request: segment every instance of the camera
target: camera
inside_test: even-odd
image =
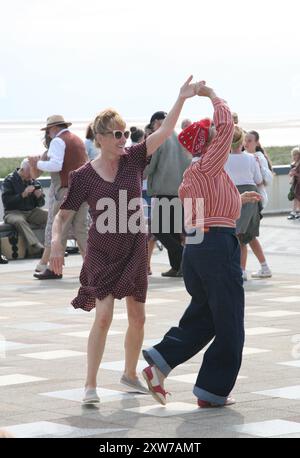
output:
[[[41,185],[39,184],[34,184],[35,191],[36,190],[40,190],[41,189]]]

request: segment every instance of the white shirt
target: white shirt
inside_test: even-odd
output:
[[[43,161],[39,160],[37,163],[37,168],[42,171],[49,172],[59,172],[62,170],[64,159],[66,145],[64,141],[59,137],[62,133],[68,131],[68,129],[63,129],[51,140],[49,149],[47,155],[49,159],[48,161]]]
[[[265,183],[259,186],[258,187],[258,192],[261,194],[262,198],[261,202],[262,204],[263,209],[267,206],[268,202],[268,195],[265,186],[270,184],[272,183],[273,175],[272,171],[270,171],[267,160],[263,153],[259,151],[254,154],[254,155],[257,159],[259,163],[261,172],[264,182]]]
[[[254,156],[257,158],[259,163],[263,179],[266,186],[272,183],[273,178],[273,174],[271,170],[269,168],[268,162],[266,158],[262,152],[261,151],[257,151]]]
[[[227,173],[236,186],[243,185],[253,185],[255,186],[263,182],[263,178],[261,173],[259,164],[256,158],[252,154],[245,152],[241,152],[243,153],[230,154],[226,163],[224,167]]]

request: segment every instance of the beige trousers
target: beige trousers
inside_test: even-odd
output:
[[[4,217],[4,221],[8,224],[14,225],[19,233],[24,237],[27,247],[30,248],[38,243],[40,246],[40,241],[31,229],[30,225],[35,225],[40,228],[44,229],[46,225],[48,212],[40,208],[35,208],[29,211],[12,210],[6,212]]]
[[[68,223],[63,232],[61,242],[64,248],[66,247],[67,240],[71,231],[76,240],[81,253],[85,253],[87,244],[88,228],[88,203],[83,203],[73,217]],[[55,192],[52,214],[52,219],[53,221],[59,210],[64,198],[68,191],[68,188],[61,188]]]

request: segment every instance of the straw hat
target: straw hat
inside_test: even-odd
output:
[[[46,123],[46,127],[45,127],[40,130],[46,130],[51,127],[61,125],[63,124],[68,126],[68,127],[73,124],[70,122],[66,122],[63,116],[59,115],[53,115],[49,117],[48,116]]]

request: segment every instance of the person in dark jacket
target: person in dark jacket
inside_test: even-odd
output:
[[[39,255],[43,249],[43,246],[32,230],[30,226],[34,225],[40,228],[45,228],[48,212],[40,208],[45,205],[45,198],[39,182],[31,178],[29,160],[24,159],[19,168],[5,178],[3,185],[2,200],[4,208],[4,221],[8,224],[14,225],[18,231],[23,237],[27,246],[28,255],[32,256]]]
[[[144,178],[147,178],[147,194],[154,199],[151,226],[151,232],[162,244],[167,249],[170,266],[169,270],[160,274],[164,277],[182,277],[182,268],[181,270],[183,248],[182,243],[182,209],[181,204],[178,198],[178,189],[182,180],[185,170],[189,167],[192,157],[183,147],[178,140],[177,135],[174,130],[172,133],[158,149],[152,157],[150,163],[146,168],[144,172]],[[158,111],[153,114],[150,121],[151,128],[154,132],[159,129],[167,115],[165,111]]]

